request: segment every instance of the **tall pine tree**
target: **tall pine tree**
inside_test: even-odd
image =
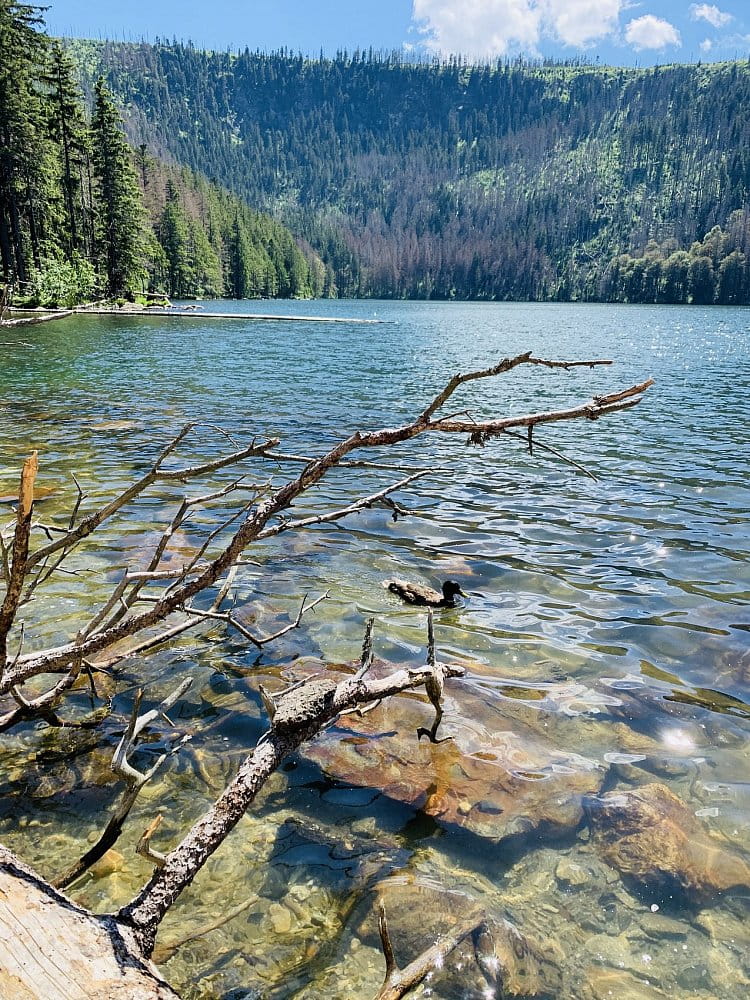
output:
[[[64,223],[60,228],[66,256],[72,260],[77,253],[90,253],[92,249],[92,236],[90,223],[91,207],[87,202],[90,165],[88,127],[84,113],[81,93],[75,79],[72,61],[58,41],[54,41],[50,48],[49,67],[43,79],[49,88],[47,103],[50,133],[56,145],[58,154],[60,183],[64,205]]]
[[[144,212],[129,148],[123,133],[121,116],[101,77],[95,86],[95,105],[91,128],[94,172],[97,201],[96,249],[101,268],[106,275],[108,291],[113,295],[132,293],[139,285],[143,277],[144,238],[143,234]]]

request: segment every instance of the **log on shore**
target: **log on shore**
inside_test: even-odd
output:
[[[124,317],[177,318],[197,320],[213,319],[267,322],[295,322],[356,325],[381,325],[384,321],[378,319],[279,314],[236,313],[171,309],[148,308],[144,309],[125,308],[121,309],[93,309],[81,307],[72,311],[77,314],[126,316]]]
[[[42,317],[19,318],[3,321],[4,326],[13,326],[44,322],[73,315],[141,317],[178,318],[198,320],[213,319],[267,322],[296,322],[359,325],[382,325],[385,320],[357,317],[342,317],[278,314],[236,313],[194,310],[177,307],[171,308],[153,307],[145,308],[125,307],[119,308],[84,305],[65,310],[53,310],[45,311]],[[41,309],[14,309],[13,312],[40,313]]]
[[[143,958],[128,930],[111,917],[93,915],[56,890],[12,853],[0,845],[0,996],[5,1000],[180,1000],[152,963]]]
[[[19,317],[0,320],[0,327],[13,327],[26,326],[49,322],[71,316],[74,310],[60,310],[60,311],[45,313],[41,315],[26,317]]]

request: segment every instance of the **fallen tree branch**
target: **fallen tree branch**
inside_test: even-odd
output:
[[[13,318],[0,318],[0,325],[3,327],[17,327],[33,325],[49,322],[68,317],[73,314],[73,310],[62,310],[64,311],[54,312],[40,316]]]
[[[204,612],[189,607],[185,609],[186,613],[196,615],[205,620],[220,620],[233,628],[259,649],[285,635],[300,626],[304,615],[330,596],[327,592],[308,604],[306,596],[304,597],[296,617],[293,621],[270,635],[258,635],[252,632],[241,623],[232,612],[218,612],[212,611]]]
[[[163,865],[156,870],[148,884],[117,914],[117,918],[133,930],[145,955],[151,955],[159,925],[167,911],[237,824],[266,782],[287,756],[330,724],[344,711],[423,686],[434,673],[434,664],[411,670],[400,670],[385,678],[368,681],[361,667],[356,674],[339,682],[324,676],[295,685],[272,698],[274,709],[271,726],[258,742],[254,750],[241,764],[236,776],[216,802],[191,829],[179,845],[167,854]],[[460,665],[442,665],[444,678],[461,677],[466,672]],[[368,662],[372,625],[368,623],[363,651],[363,662]]]
[[[95,916],[55,889],[12,853],[0,845],[0,978],[3,1000],[142,1000],[180,1000],[153,964],[143,958],[128,931],[109,916]]]
[[[464,940],[480,928],[485,920],[484,914],[478,910],[462,920],[449,932],[443,935],[402,970],[397,965],[387,923],[385,905],[381,898],[378,904],[378,928],[386,964],[385,981],[373,1000],[399,1000],[421,983],[428,974],[442,967],[447,956]]]
[[[354,433],[304,467],[299,476],[271,492],[252,507],[217,555],[186,576],[180,576],[147,610],[129,613],[97,628],[95,632],[55,648],[23,654],[12,667],[8,666],[0,682],[0,695],[41,673],[66,672],[75,658],[89,659],[124,639],[161,625],[171,614],[184,608],[193,597],[214,585],[234,566],[250,543],[292,530],[337,520],[365,508],[424,473],[418,473],[341,509],[292,521],[283,518],[283,512],[354,450],[391,446],[427,433],[465,433],[473,443],[482,443],[514,428],[579,419],[594,419],[637,405],[652,383],[650,379],[621,391],[597,397],[574,407],[485,421],[430,418],[463,382],[495,375],[525,363],[565,369],[583,365],[603,365],[605,361],[577,362],[544,361],[526,354],[505,360],[493,368],[454,377],[415,421],[396,428]],[[176,470],[163,470],[162,464],[195,425],[189,424],[167,445],[148,474],[104,508],[82,520],[74,530],[42,547],[29,558],[29,565],[74,544],[157,479],[183,479],[213,471],[250,456],[266,458],[274,442],[251,446],[226,458]]]
[[[486,369],[455,375],[435,397],[420,415],[419,420],[424,422],[428,421],[456,390],[460,386],[470,381],[493,377],[507,372],[520,365],[527,364],[568,370],[574,367],[587,367],[608,366],[612,364],[612,360],[570,361],[552,361],[535,358],[530,351],[514,357],[504,359],[496,365]]]
[[[155,708],[139,716],[139,712],[143,693],[140,689],[136,694],[129,724],[113,755],[112,768],[114,773],[125,781],[126,787],[99,839],[78,861],[52,883],[57,888],[65,888],[77,880],[110,849],[119,838],[124,824],[142,788],[157,772],[171,755],[177,752],[190,737],[185,735],[167,752],[161,754],[151,768],[144,772],[138,771],[127,759],[135,749],[139,735],[159,716],[166,717],[166,713],[187,690],[192,685],[192,678],[188,678]]]
[[[322,515],[314,515],[292,521],[284,521],[262,531],[256,536],[256,540],[261,540],[279,535],[288,531],[295,531],[308,527],[337,521],[365,509],[370,508],[387,498],[389,494],[404,487],[421,478],[433,474],[433,470],[422,470],[406,477],[371,495],[361,498],[345,507],[334,510]]]
[[[29,544],[33,510],[34,486],[38,469],[38,456],[35,450],[24,463],[21,475],[12,550],[12,561],[5,571],[7,581],[5,595],[0,611],[0,671],[4,672],[4,668],[7,662],[7,642],[9,633],[14,621],[21,597],[25,577],[29,562]],[[13,666],[17,664],[19,657],[15,658]],[[7,567],[7,557],[3,561]]]
[[[185,425],[162,451],[149,471],[101,508],[84,518],[61,537],[37,550],[29,561],[30,569],[59,550],[69,548],[87,537],[102,524],[156,482],[185,481],[203,476],[238,463],[250,457],[262,456],[280,442],[276,439],[270,439],[259,445],[253,440],[250,445],[231,454],[202,464],[174,469],[164,469],[164,464],[190,432],[201,425],[193,421]]]
[[[183,946],[221,928],[258,902],[259,897],[253,895],[214,920],[185,936],[173,942],[157,945],[154,954],[154,959],[158,964],[162,964],[169,960]]]
[[[148,860],[158,867],[162,867],[165,861],[165,856],[151,847],[151,838],[161,824],[163,818],[163,814],[158,814],[155,818],[149,825],[141,836],[136,846],[136,853]]]

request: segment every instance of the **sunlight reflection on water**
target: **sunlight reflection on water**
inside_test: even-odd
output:
[[[156,810],[165,812],[164,843],[173,842],[211,801],[265,725],[255,681],[276,685],[298,655],[334,664],[356,658],[365,617],[378,616],[378,653],[394,663],[413,663],[422,655],[425,617],[382,590],[383,577],[405,575],[433,584],[456,577],[471,594],[463,606],[437,616],[440,652],[465,664],[469,679],[447,695],[446,728],[457,754],[378,739],[378,766],[357,757],[361,733],[336,730],[277,775],[266,796],[167,919],[164,941],[192,932],[253,892],[260,898],[241,918],[179,950],[163,968],[186,997],[223,996],[240,987],[274,997],[369,998],[383,975],[371,917],[373,881],[397,871],[409,874],[409,907],[422,892],[428,908],[446,891],[461,893],[564,945],[562,997],[600,997],[603,969],[617,969],[616,990],[643,974],[670,995],[735,998],[748,995],[738,899],[730,899],[702,919],[672,903],[672,931],[635,890],[595,858],[571,807],[538,824],[543,804],[535,799],[516,816],[491,781],[493,760],[513,755],[512,779],[537,785],[580,777],[574,799],[603,786],[621,791],[656,781],[668,784],[722,841],[743,850],[750,816],[746,754],[750,696],[747,435],[750,383],[747,309],[316,302],[258,305],[258,310],[381,318],[376,327],[83,317],[7,334],[0,371],[0,495],[13,492],[20,462],[32,447],[40,448],[40,483],[56,491],[38,509],[61,516],[73,499],[72,471],[100,501],[144,469],[171,434],[189,418],[220,424],[241,438],[280,434],[287,449],[317,450],[354,428],[391,425],[415,413],[449,376],[529,348],[542,357],[612,357],[614,368],[552,372],[534,369],[466,387],[460,405],[477,416],[551,408],[653,376],[657,382],[640,408],[597,422],[551,427],[539,437],[593,470],[598,481],[507,440],[477,450],[443,437],[408,445],[397,458],[440,470],[402,500],[420,516],[391,521],[386,511],[367,511],[345,530],[333,526],[259,547],[237,593],[253,615],[262,598],[268,622],[289,620],[302,594],[332,593],[301,630],[261,655],[214,629],[211,643],[192,637],[122,672],[114,708],[126,713],[145,668],[151,697],[165,693],[186,669],[197,679],[174,719],[194,735],[190,746],[143,796],[118,847],[126,859],[118,872],[86,883],[77,898],[102,910],[127,900],[148,874],[132,846]],[[99,826],[114,791],[106,762],[121,729],[113,715],[99,745],[29,728],[10,735],[2,770],[1,839],[52,875]],[[83,564],[111,573],[124,562],[138,563],[167,514],[160,499],[133,508],[124,537],[90,549]],[[72,633],[82,604],[104,592],[88,576],[84,586],[60,580],[52,590],[50,642]],[[338,503],[384,480],[370,470],[356,479],[337,472],[319,493],[322,503]],[[455,968],[430,982],[434,997],[482,996],[487,984],[464,980]],[[373,723],[380,733],[401,731],[422,703],[406,700],[406,707]],[[409,768],[435,768],[435,787],[418,797]],[[675,965],[685,941],[696,962],[694,975]],[[563,860],[588,871],[575,886],[560,871]],[[501,829],[513,838],[513,850],[499,843]]]

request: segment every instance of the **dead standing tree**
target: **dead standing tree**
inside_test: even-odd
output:
[[[0,718],[0,731],[32,717],[41,717],[54,726],[63,724],[59,708],[84,673],[94,686],[95,672],[166,643],[186,630],[208,623],[222,622],[259,648],[301,623],[302,615],[322,599],[303,605],[295,621],[271,635],[258,634],[237,618],[229,597],[248,548],[264,539],[339,520],[380,503],[395,507],[390,495],[430,473],[418,470],[346,505],[295,519],[286,512],[334,468],[365,466],[388,469],[386,464],[347,457],[358,451],[388,448],[426,434],[460,434],[478,445],[505,434],[517,436],[522,429],[531,450],[535,428],[545,424],[582,419],[592,420],[638,405],[651,380],[562,409],[480,421],[466,414],[437,415],[460,386],[470,381],[494,377],[526,364],[562,370],[611,364],[603,360],[569,362],[538,359],[529,352],[503,361],[491,368],[454,376],[415,419],[398,427],[351,434],[318,458],[279,454],[277,439],[251,443],[219,458],[193,465],[174,465],[176,452],[198,425],[184,426],[143,476],[102,507],[84,514],[86,498],[81,488],[66,525],[44,523],[34,519],[35,454],[24,464],[14,524],[0,534],[0,564],[5,595],[0,610],[0,696],[7,704]],[[322,676],[265,699],[272,723],[218,800],[166,856],[152,850],[145,836],[140,849],[157,864],[150,882],[114,917],[90,918],[90,926],[110,941],[113,959],[124,952],[157,991],[165,988],[148,963],[162,917],[228,835],[283,759],[345,712],[367,706],[404,691],[424,686],[440,715],[440,693],[446,680],[461,674],[461,668],[439,663],[431,633],[425,665],[374,681],[366,676],[372,657],[372,627],[368,626],[359,670],[341,682]],[[58,574],[68,572],[85,542],[155,485],[199,482],[248,461],[301,462],[301,474],[277,486],[272,479],[247,484],[243,476],[181,501],[168,526],[160,533],[145,569],[126,569],[107,597],[68,641],[50,647],[32,648],[39,640],[26,620],[41,608],[45,585]],[[145,723],[137,708],[116,755],[116,769],[129,786],[100,842],[59,881],[69,885],[116,837],[138,790],[153,771],[143,775],[128,764],[127,753]],[[163,567],[171,542],[197,511],[214,511],[214,523],[197,549],[176,566]],[[40,892],[54,891],[11,856],[2,867],[14,879],[31,879]],[[50,939],[40,951],[47,975],[57,952],[72,942]],[[235,509],[217,520],[216,505],[235,504]],[[403,992],[388,995],[403,995],[420,980],[404,978]],[[391,961],[387,972],[391,986],[397,981]],[[28,930],[21,918],[16,934]],[[427,960],[414,966],[429,971]]]

